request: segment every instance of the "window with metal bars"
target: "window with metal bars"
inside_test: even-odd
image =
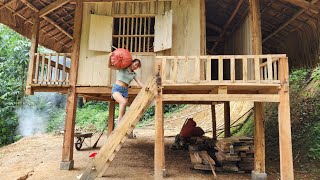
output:
[[[127,49],[131,52],[143,53],[148,52],[154,52],[154,32],[155,16],[146,16],[144,17],[114,17],[113,42],[113,46],[119,48],[123,48]]]

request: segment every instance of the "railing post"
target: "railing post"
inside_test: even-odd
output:
[[[34,63],[35,57],[35,53],[37,53],[38,44],[39,38],[39,31],[40,21],[39,14],[37,13],[35,13],[33,17],[32,35],[31,38],[31,46],[29,54],[29,59],[28,74],[26,92],[26,94],[30,95],[34,94],[33,93],[31,85],[33,81],[35,70],[35,61]]]
[[[280,100],[278,107],[278,113],[279,131],[279,135],[280,167],[280,171],[281,179],[284,180],[293,180],[294,178],[293,167],[292,146],[291,133],[290,110],[289,89],[289,77],[288,62],[288,58],[280,58],[279,65],[279,79],[281,84],[281,88],[279,92]]]

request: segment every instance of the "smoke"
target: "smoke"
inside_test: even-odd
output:
[[[60,108],[65,108],[66,96],[56,93],[35,93],[34,95],[26,97],[24,105],[16,111],[17,117],[18,115],[19,123],[18,130],[21,135],[25,137],[30,136],[36,134],[46,133],[48,125],[50,122],[50,115],[54,114],[55,111]]]
[[[40,111],[34,108],[26,107],[28,108],[22,108],[16,111],[17,114],[19,119],[19,124],[18,129],[21,135],[25,137],[30,136],[36,134],[46,133],[46,128],[48,124],[49,116],[43,112]]]

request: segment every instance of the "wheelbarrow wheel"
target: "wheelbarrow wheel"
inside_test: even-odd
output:
[[[75,145],[76,150],[80,151],[79,150],[81,149],[82,145],[82,143],[81,138],[77,138],[77,142],[76,140]]]

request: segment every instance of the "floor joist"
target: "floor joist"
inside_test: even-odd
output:
[[[163,101],[167,102],[174,101],[208,101],[212,102],[217,101],[242,101],[263,102],[279,102],[279,95],[277,94],[272,95],[270,94],[164,94],[163,97]]]

